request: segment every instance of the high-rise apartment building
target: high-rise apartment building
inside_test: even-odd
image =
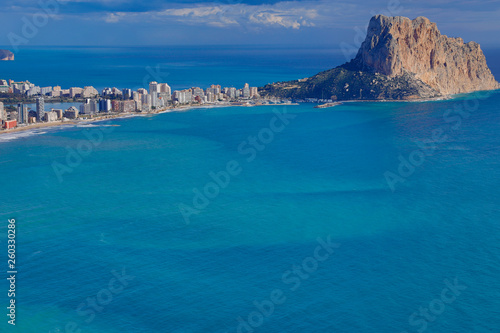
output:
[[[36,100],[36,106],[37,122],[41,122],[43,120],[45,112],[45,108],[44,99],[43,97],[38,97]]]

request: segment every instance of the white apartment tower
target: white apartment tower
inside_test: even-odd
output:
[[[243,89],[243,98],[250,98],[250,87],[248,83],[246,83]]]
[[[158,87],[158,83],[155,81],[149,83],[149,93],[151,96],[151,106],[156,108],[158,105],[158,91],[159,93]]]

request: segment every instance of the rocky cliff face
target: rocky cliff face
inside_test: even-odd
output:
[[[461,38],[452,38],[442,35],[437,28],[436,24],[423,17],[419,17],[413,20],[403,17],[389,17],[378,15],[371,19],[365,40],[362,44],[355,59],[334,69],[323,72],[305,80],[278,83],[263,87],[261,94],[289,98],[318,98],[340,100],[422,99],[481,90],[499,89],[500,85],[493,76],[487,65],[485,57],[479,45],[474,42],[465,43]]]
[[[0,50],[0,61],[5,61],[14,60],[14,55],[11,51],[5,50]]]
[[[470,92],[480,90],[488,90],[500,88],[498,84],[487,65],[485,57],[478,43],[472,42],[466,43],[460,38],[452,38],[441,34],[436,25],[424,17],[419,17],[413,20],[403,17],[387,17],[380,14],[372,18],[369,24],[366,38],[361,47],[355,60],[366,70],[371,70],[392,77],[400,75],[406,72],[414,73],[416,78],[427,84],[434,89],[444,95]]]

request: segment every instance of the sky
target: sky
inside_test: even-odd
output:
[[[474,40],[484,47],[500,47],[500,0],[468,0],[464,1],[420,0],[413,1],[397,0],[374,1],[366,0],[309,0],[305,1],[225,0],[213,1],[179,0],[166,1],[156,0],[1,0],[0,21],[2,25],[0,43],[10,49],[26,46],[53,45],[83,46],[208,45],[297,45],[348,48],[359,45],[364,38],[368,22],[373,15],[404,16],[413,18],[424,15],[437,24],[442,33],[454,37],[462,37],[466,41]]]

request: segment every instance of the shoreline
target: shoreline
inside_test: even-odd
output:
[[[64,121],[60,121],[47,123],[37,123],[30,125],[17,127],[12,129],[4,130],[0,130],[0,136],[10,134],[25,132],[31,130],[36,130],[48,128],[67,127],[84,127],[95,123],[119,119],[124,119],[134,117],[142,117],[153,116],[166,113],[177,112],[185,112],[190,110],[207,108],[205,109],[228,107],[243,107],[266,106],[277,106],[300,105],[297,103],[284,103],[280,104],[267,104],[245,105],[235,104],[237,105],[227,104],[201,105],[192,105],[176,107],[170,107],[153,112],[145,113],[123,113],[111,115],[105,115],[90,119],[80,119]]]
[[[463,93],[431,98],[412,99],[406,100],[384,100],[386,99],[380,100],[342,100],[336,101],[332,103],[327,103],[325,104],[341,103],[339,104],[350,103],[416,103],[435,102],[455,100],[469,95],[474,95],[474,94],[487,92],[489,93],[500,92],[500,89],[495,89],[491,90],[480,90],[467,93]]]
[[[253,105],[241,104],[224,104],[202,105],[191,105],[175,107],[168,107],[155,112],[145,113],[123,113],[111,115],[104,115],[91,119],[84,119],[70,120],[63,122],[62,121],[47,123],[38,123],[6,130],[0,130],[0,136],[10,134],[23,132],[31,130],[35,130],[47,128],[78,126],[83,126],[105,121],[119,119],[123,119],[133,117],[140,117],[151,116],[173,112],[184,112],[195,109],[206,109],[228,107],[242,107],[275,106],[296,106],[308,103],[291,103],[271,104],[257,104]],[[334,106],[339,106],[345,103],[411,103],[445,101],[450,101],[465,96],[474,94],[480,92],[495,92],[500,91],[500,89],[479,91],[467,93],[451,95],[427,99],[405,100],[347,100],[334,102],[339,104]]]

